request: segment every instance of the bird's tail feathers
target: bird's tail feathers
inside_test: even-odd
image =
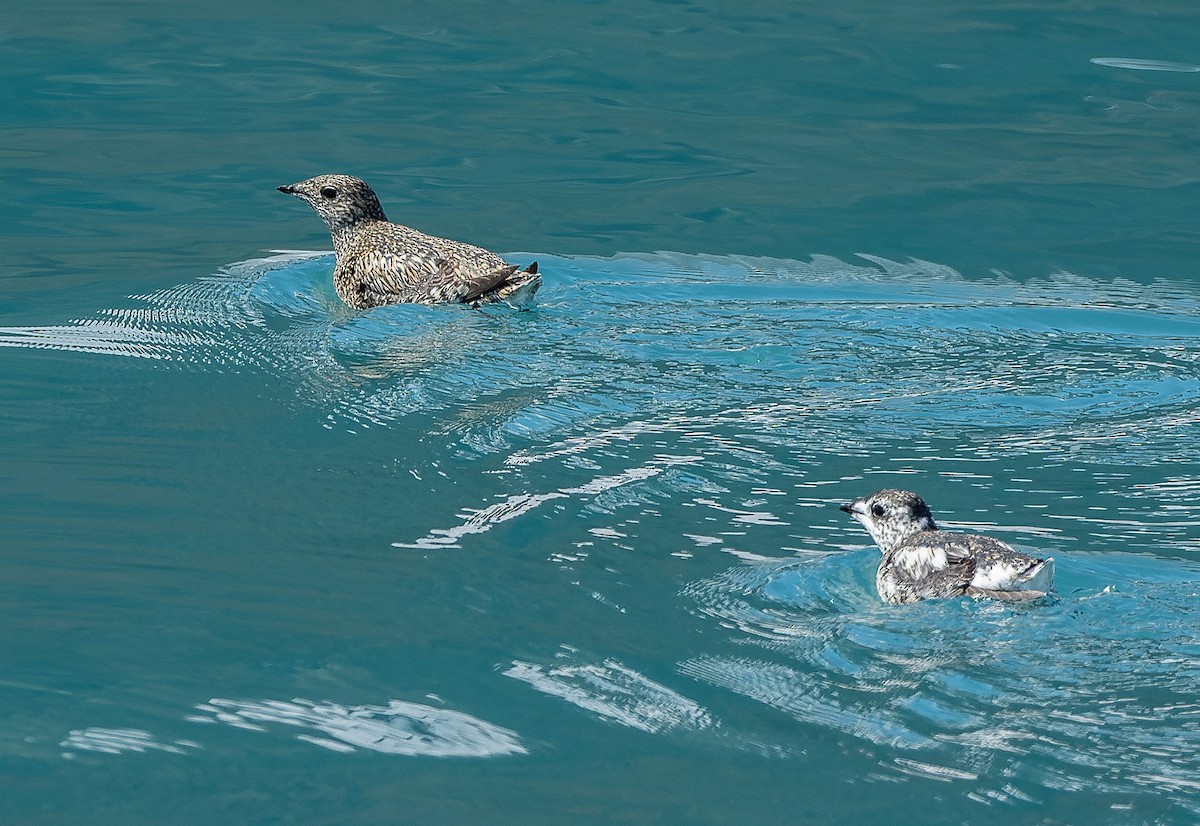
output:
[[[1014,583],[1014,587],[1023,591],[1040,591],[1044,593],[1049,592],[1053,587],[1055,567],[1053,558],[1048,557],[1035,566],[1031,568]]]
[[[525,270],[521,270],[515,265],[508,265],[474,278],[464,284],[457,300],[477,306],[481,303],[496,301],[504,302],[519,309],[527,309],[541,284],[541,277],[538,273],[537,262],[533,262]]]
[[[534,296],[541,285],[542,279],[538,272],[537,262],[533,262],[525,270],[516,272],[504,283],[499,286],[496,291],[497,299],[519,309],[528,309],[533,303]]]
[[[1008,602],[1033,600],[1043,597],[1052,591],[1054,578],[1054,558],[1046,558],[1033,565],[1019,576],[1006,583],[1003,589],[970,586],[967,590],[968,595],[978,597],[986,597]]]

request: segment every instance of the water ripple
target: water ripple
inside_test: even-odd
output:
[[[612,659],[606,659],[600,663],[586,662],[576,649],[563,645],[552,662],[545,665],[516,660],[503,673],[507,676],[528,684],[542,693],[559,698],[588,712],[628,727],[651,733],[678,728],[700,730],[712,727],[714,722],[706,710],[693,701]]]
[[[598,477],[578,486],[561,488],[551,492],[536,494],[521,493],[508,496],[499,502],[480,509],[468,508],[461,516],[463,523],[449,528],[435,528],[413,542],[393,542],[394,547],[421,549],[446,548],[461,548],[460,541],[466,536],[485,533],[495,525],[526,514],[546,502],[578,496],[594,496],[657,476],[666,468],[697,461],[698,457],[659,456],[646,466],[630,468],[617,475]]]
[[[356,314],[340,304],[329,285],[329,254],[293,252],[237,264],[187,284],[130,299],[141,306],[106,310],[72,323],[0,328],[0,346],[120,355],[207,370],[260,370],[283,376],[300,404],[319,410],[329,427],[388,426],[415,412],[438,413],[436,429],[457,436],[470,452],[510,452],[512,465],[531,464],[648,432],[739,422],[838,451],[848,429],[863,437],[1001,431],[989,449],[1028,452],[1052,441],[1057,450],[1097,455],[1115,448],[1140,456],[1194,423],[1193,400],[1200,391],[1193,354],[1200,339],[1200,296],[1168,282],[1146,286],[1119,279],[1101,282],[1066,273],[1020,282],[999,274],[973,280],[932,261],[896,262],[865,254],[861,264],[816,255],[810,262],[659,253],[602,259],[541,256],[548,277],[535,313],[476,312],[459,307],[389,307]]]
[[[155,751],[177,754],[184,754],[185,750],[200,748],[199,744],[189,740],[178,740],[168,743],[160,741],[151,733],[139,729],[90,727],[85,729],[71,731],[66,739],[60,744],[62,748],[107,754],[140,753]],[[63,756],[68,758],[74,756],[67,751]]]
[[[129,366],[266,374],[268,391],[326,428],[447,444],[459,459],[495,457],[495,484],[456,503],[456,516],[392,535],[400,547],[459,547],[467,538],[577,499],[595,514],[677,498],[736,529],[806,528],[804,509],[828,505],[815,491],[848,478],[922,476],[989,491],[1008,508],[1039,511],[1035,531],[1071,530],[1063,541],[1171,553],[1200,549],[1187,527],[1200,510],[1188,469],[1200,462],[1195,399],[1200,393],[1200,292],[1182,283],[1091,279],[1065,272],[1023,282],[999,273],[970,278],[934,261],[899,262],[865,254],[855,263],[817,254],[808,261],[663,253],[573,259],[539,253],[547,279],[534,312],[398,305],[357,314],[340,303],[330,285],[330,254],[290,251],[242,263],[186,284],[131,298],[133,306],[104,310],[72,323],[0,328],[0,346],[129,357]],[[843,547],[848,528],[822,525],[825,536],[799,535],[798,547]],[[1084,471],[1089,494],[1063,474]]]
[[[1040,606],[1019,608],[982,601],[938,601],[909,606],[886,606],[866,595],[878,553],[864,552],[740,565],[685,589],[699,613],[729,630],[748,651],[738,656],[703,654],[681,662],[680,672],[784,712],[805,723],[829,728],[873,744],[881,770],[965,783],[982,799],[1038,798],[1039,790],[1088,788],[1099,793],[1158,793],[1197,814],[1194,779],[1200,772],[1200,705],[1193,690],[1200,671],[1195,602],[1200,593],[1200,566],[1127,554],[1075,555],[1060,560],[1059,597]]]
[[[196,707],[203,714],[188,716],[189,721],[199,723],[221,723],[248,731],[265,732],[269,723],[301,730],[296,738],[333,751],[350,752],[361,749],[397,755],[435,757],[481,757],[527,753],[516,733],[458,711],[392,699],[386,706],[366,705],[348,707],[332,703],[315,703],[304,699],[249,701],[215,698]]]
[[[1200,72],[1200,66],[1184,63],[1156,60],[1129,58],[1098,57],[1090,59],[1090,63],[1108,67],[1129,69],[1143,71],[1155,71],[1193,73]]]

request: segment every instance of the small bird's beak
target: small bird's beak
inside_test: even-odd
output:
[[[845,504],[839,506],[839,510],[840,510],[849,514],[853,514],[854,512],[853,504]]]
[[[278,191],[288,194],[296,194],[295,184],[290,185],[285,185],[277,187]]]

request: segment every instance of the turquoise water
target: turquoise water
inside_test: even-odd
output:
[[[0,815],[10,823],[964,823],[1193,823],[1200,814],[1200,428],[1200,284],[1195,273],[1200,64],[1192,5],[1153,2],[1133,9],[945,2],[882,10],[875,4],[515,3],[292,5],[285,14],[211,4],[6,7],[4,17],[0,301],[0,549],[5,632],[0,638]],[[274,187],[335,169],[368,178],[393,219],[539,262],[546,279],[535,311],[398,306],[353,313],[332,293],[329,239],[317,218]],[[872,592],[877,551],[836,505],[885,485],[920,490],[946,527],[985,531],[1057,560],[1058,595],[1030,606],[956,600],[885,607]]]

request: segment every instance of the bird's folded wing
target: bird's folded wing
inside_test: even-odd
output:
[[[461,279],[455,285],[458,291],[456,300],[467,302],[475,301],[508,281],[517,272],[518,267],[514,265],[508,265],[486,273]]]
[[[961,595],[970,583],[975,571],[974,559],[968,558],[958,558],[947,554],[948,565],[943,568],[931,570],[920,579],[920,591],[923,597],[932,598]]]
[[[446,262],[439,255],[400,253],[389,250],[373,250],[362,254],[345,256],[338,267],[362,286],[360,291],[388,298],[392,301],[418,301],[421,293],[428,291],[428,285],[442,272]]]

